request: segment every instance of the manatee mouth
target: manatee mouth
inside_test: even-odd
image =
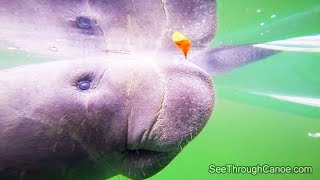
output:
[[[181,152],[182,148],[188,144],[192,140],[192,136],[187,136],[182,138],[181,142],[175,142],[169,146],[157,145],[159,147],[157,148],[145,146],[142,146],[134,148],[128,148],[122,152],[123,157],[121,166],[120,168],[121,174],[133,179],[144,179],[150,177],[154,175],[163,169]]]
[[[130,178],[135,179],[144,179],[149,177],[157,173],[158,172],[171,162],[171,160],[179,153],[178,149],[177,151],[170,151],[166,152],[162,151],[158,151],[142,149],[137,149],[135,150],[126,150],[124,153],[124,157],[123,159],[121,168],[122,174]]]

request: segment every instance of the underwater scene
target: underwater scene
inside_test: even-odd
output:
[[[198,61],[193,62],[207,72],[213,82],[214,96],[214,108],[207,107],[212,114],[207,122],[201,121],[195,128],[191,130],[187,137],[181,137],[179,151],[170,161],[158,164],[161,168],[157,170],[145,168],[151,175],[145,175],[144,168],[131,170],[139,171],[138,175],[131,176],[130,169],[120,173],[108,173],[97,176],[94,170],[83,177],[80,172],[69,175],[66,179],[82,180],[101,180],[105,178],[115,180],[138,179],[163,180],[168,179],[183,180],[202,179],[227,180],[232,179],[251,180],[316,180],[320,178],[320,43],[320,0],[293,0],[289,1],[269,0],[216,0],[215,35],[208,42],[209,49],[217,49],[218,53],[226,47],[235,47],[235,49],[224,53],[235,53],[231,59],[239,59],[243,60],[236,68],[217,69],[212,63],[210,68]],[[30,64],[38,64],[60,60],[65,58],[53,56],[48,52],[38,53],[41,49],[42,44],[28,51],[27,41],[19,45],[26,46],[22,51],[7,44],[8,39],[3,39],[5,31],[0,29],[0,71]],[[37,178],[28,177],[24,178],[25,171],[20,168],[7,172],[4,164],[11,161],[0,160],[0,180],[20,179],[25,180],[51,179],[44,172]],[[179,33],[177,39],[182,39],[191,42],[185,50],[185,44],[177,44],[176,50],[180,61],[188,61],[192,63],[193,49],[198,48],[195,41],[186,32],[185,36]],[[150,93],[153,100],[157,98],[158,94],[152,92],[160,91],[157,85],[160,81],[139,73],[137,77],[142,77],[150,81],[144,88],[146,94]],[[85,75],[76,86],[82,90],[87,90],[96,75],[87,80]],[[243,53],[237,54],[237,47],[246,47],[264,49],[250,54]],[[116,65],[120,72],[128,70],[124,73],[113,72],[117,77],[112,82],[122,81],[122,75],[131,73],[131,68],[120,68]],[[0,99],[0,115],[4,117],[10,117],[7,109]],[[162,149],[161,144],[151,143],[152,148],[146,145],[147,150]],[[143,114],[149,114],[139,109],[150,108],[142,104],[136,109]],[[76,123],[69,126],[62,126],[67,130],[81,125]],[[0,153],[5,152],[6,145],[0,142]],[[27,39],[37,33],[30,33],[19,37]],[[136,69],[147,69],[148,65],[138,64]],[[0,97],[7,96],[6,91],[0,89]],[[5,80],[0,79],[1,86],[6,87]],[[108,162],[113,162],[119,159],[106,158]],[[98,164],[98,169],[111,167]],[[61,51],[55,47],[51,47],[50,51]],[[75,119],[70,116],[63,114],[66,119]],[[160,63],[160,67],[166,69],[167,65]],[[175,136],[175,132],[166,132],[171,136]],[[183,123],[177,130],[186,128]],[[0,138],[5,137],[4,132],[0,132]],[[229,55],[221,59],[228,61]],[[48,68],[59,69],[59,65]],[[118,131],[122,131],[122,127],[116,126]],[[129,162],[134,166],[138,166],[136,162]],[[61,103],[62,109],[69,108]],[[92,136],[95,141],[101,137]],[[78,146],[73,144],[72,152]],[[73,58],[73,48],[69,48]],[[176,76],[185,76],[178,72]],[[0,122],[0,128],[6,127]],[[118,135],[111,134],[112,139]],[[178,138],[168,139],[172,142]],[[182,73],[190,73],[189,69]],[[60,154],[52,158],[60,158]],[[0,0],[1,4],[8,1]],[[49,117],[55,117],[56,112]],[[60,145],[54,144],[54,149]],[[86,171],[86,165],[81,171]],[[197,3],[202,0],[191,1]],[[92,65],[85,65],[90,69]],[[145,103],[151,101],[143,99]],[[173,110],[180,111],[173,106]],[[95,153],[89,155],[97,157]],[[87,33],[88,28],[83,26]],[[180,91],[176,94],[185,94]],[[0,3],[0,16],[2,12]],[[151,81],[154,86],[149,86]],[[195,98],[205,97],[200,95]],[[273,173],[272,168],[277,168]],[[105,103],[103,107],[110,105]],[[55,130],[49,131],[54,134]],[[197,31],[196,27],[192,32]],[[157,31],[150,31],[151,34]],[[201,39],[201,43],[206,41]],[[250,60],[245,60],[248,56]],[[5,120],[0,117],[0,121]]]

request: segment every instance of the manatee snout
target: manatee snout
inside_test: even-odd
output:
[[[164,59],[154,60],[145,57],[140,59],[123,58],[108,60],[76,61],[59,61],[18,67],[0,71],[1,76],[0,83],[0,177],[11,178],[22,176],[25,180],[32,179],[101,179],[120,174],[136,179],[142,179],[153,175],[162,169],[181,151],[183,147],[197,135],[205,125],[211,114],[214,101],[213,85],[210,77],[203,71],[187,61],[168,61]]]
[[[144,178],[152,175],[163,168],[181,151],[183,147],[197,135],[202,129],[211,115],[214,101],[214,93],[211,79],[206,73],[187,61],[173,61],[169,62],[164,60],[156,63],[151,62],[144,64],[139,71],[144,71],[140,75],[141,77],[136,81],[144,82],[136,90],[131,108],[130,115],[128,119],[128,126],[127,153],[124,159],[123,165],[120,169],[124,170],[124,175],[137,179]],[[150,73],[154,75],[150,76],[144,73]],[[149,68],[149,72],[144,70]]]

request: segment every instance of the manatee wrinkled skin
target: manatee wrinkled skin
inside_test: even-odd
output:
[[[204,126],[209,118],[213,109],[214,99],[213,87],[211,79],[204,71],[189,62],[178,60],[170,61],[145,58],[137,59],[123,58],[109,60],[75,61],[56,61],[7,69],[0,71],[0,178],[8,180],[15,179],[31,180],[46,179],[50,180],[85,179],[100,180],[120,174],[136,179],[146,178],[154,174],[166,166],[192,138],[196,136]],[[90,82],[90,88],[86,90],[79,88],[80,82]]]

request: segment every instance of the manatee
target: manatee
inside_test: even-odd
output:
[[[145,178],[157,172],[169,163],[193,137],[195,137],[204,126],[211,114],[214,101],[213,85],[210,77],[201,69],[187,61],[170,61],[140,60],[122,58],[109,60],[73,61],[57,61],[23,66],[0,71],[0,97],[0,175],[1,179],[16,179],[20,177],[25,180],[50,179],[104,179],[120,174],[137,179]]]
[[[212,75],[223,73],[272,55],[279,51],[248,44],[227,46],[212,49],[208,47],[215,35],[216,27],[216,0],[196,0],[192,1],[184,0],[100,0],[30,0],[26,1],[8,0],[0,0],[0,48],[20,50],[30,53],[65,59],[77,59],[82,56],[82,59],[104,58],[111,55],[128,54],[143,57],[145,53],[165,56],[172,59],[182,59],[181,54],[171,41],[172,32],[179,31],[193,41],[189,60]]]
[[[95,179],[100,180],[121,174],[134,179],[143,179],[151,176],[158,172],[174,159],[188,142],[192,140],[202,130],[212,113],[215,99],[211,76],[228,71],[271,55],[276,52],[249,45],[230,46],[213,49],[207,47],[214,37],[216,28],[216,0],[197,0],[193,1],[175,0],[146,1],[142,0],[31,0],[27,1],[7,0],[0,0],[0,41],[2,48],[19,50],[51,57],[57,57],[58,61],[23,66],[0,70],[0,179],[43,180]],[[171,34],[175,31],[180,31],[192,40],[192,47],[187,62],[171,41]]]
[[[193,50],[202,49],[207,46],[214,36],[216,23],[215,16],[216,5],[215,0],[200,0],[196,1],[180,0],[81,0],[30,0],[21,2],[17,0],[0,0],[0,17],[1,25],[0,42],[2,41],[5,46],[19,49],[34,53],[54,56],[75,58],[84,56],[92,58],[92,56],[101,57],[111,53],[135,53],[161,51],[161,54],[173,51],[176,52],[176,48],[171,41],[171,36],[174,31],[179,31],[185,34],[194,42],[192,48]]]

